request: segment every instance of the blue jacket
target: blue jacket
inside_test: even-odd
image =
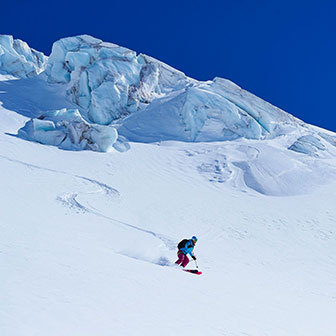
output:
[[[192,240],[190,239],[185,245],[184,247],[179,250],[182,251],[184,255],[190,254],[188,255],[193,256],[193,254],[194,244]]]

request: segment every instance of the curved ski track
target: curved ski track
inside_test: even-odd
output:
[[[170,250],[175,250],[177,242],[164,235],[121,221],[110,217],[105,215],[96,209],[86,207],[82,204],[76,199],[80,193],[78,192],[73,193],[66,193],[62,195],[57,196],[57,201],[70,208],[82,213],[90,213],[113,222],[117,223],[135,230],[140,231],[144,233],[149,234],[162,241],[166,247]],[[30,168],[35,169],[51,172],[77,178],[91,183],[99,188],[98,192],[103,192],[106,196],[110,197],[114,196],[118,197],[120,195],[119,191],[112,187],[106,184],[90,178],[83,176],[69,173],[39,166],[15,159],[0,155],[0,158],[15,163],[23,165]],[[84,194],[93,194],[91,192],[81,193]]]

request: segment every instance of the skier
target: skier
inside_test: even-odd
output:
[[[197,238],[198,237],[194,236],[190,239],[183,239],[178,245],[178,251],[177,253],[178,259],[175,263],[183,267],[183,268],[189,263],[189,259],[187,255],[188,254],[195,260],[197,259],[193,253],[193,251],[194,247],[197,241]]]

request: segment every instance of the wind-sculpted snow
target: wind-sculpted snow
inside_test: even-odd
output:
[[[252,140],[236,141],[221,143],[204,143],[194,144],[200,147],[189,148],[186,152],[187,157],[186,162],[192,162],[199,174],[213,185],[224,190],[229,186],[234,189],[238,189],[243,192],[256,192],[260,194],[272,196],[286,196],[304,194],[310,193],[316,186],[329,183],[335,179],[336,175],[336,169],[326,158],[330,159],[335,157],[323,151],[324,157],[319,152],[319,156],[314,156],[314,160],[309,156],[305,155],[301,155],[281,145],[282,138],[278,138],[267,141],[258,141]]]
[[[38,142],[43,144],[57,146],[62,149],[71,150],[79,150],[90,149],[90,150],[106,152],[113,146],[117,139],[118,135],[116,129],[110,126],[95,125],[87,123],[81,116],[77,109],[64,109],[60,110],[50,111],[43,114],[38,118],[31,119],[26,123],[24,127],[19,130],[18,135],[25,139]]]
[[[6,74],[10,74],[16,77],[24,78],[33,77],[40,73],[44,70],[46,64],[47,58],[44,54],[33,49],[29,47],[27,43],[17,39],[14,40],[12,36],[8,35],[0,35],[0,71]]]

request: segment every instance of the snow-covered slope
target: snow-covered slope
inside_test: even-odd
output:
[[[157,74],[159,89],[152,89],[154,80],[131,83],[136,109],[123,118],[114,121],[112,126],[93,125],[92,120],[79,118],[89,117],[89,110],[78,105],[70,88],[77,83],[72,71],[68,84],[52,83],[45,73],[34,78],[20,79],[5,75],[0,76],[0,208],[1,212],[0,231],[0,336],[121,335],[177,335],[184,331],[194,335],[259,336],[301,336],[313,335],[334,336],[336,332],[334,316],[336,301],[336,213],[335,206],[336,142],[335,134],[306,124],[222,79],[201,83],[190,79],[172,69],[144,55],[147,64],[157,64],[156,72],[142,66],[143,78]],[[129,144],[121,136],[107,153],[62,150],[23,139],[15,134],[31,120],[51,121],[58,127],[57,116],[70,111],[84,125],[114,128],[129,139]],[[170,266],[175,259],[177,241],[193,235],[199,238],[195,251],[203,276],[188,274]],[[71,142],[79,133],[69,129],[71,124],[57,130]],[[111,49],[131,55],[123,48],[107,45]],[[94,63],[105,63],[94,53]],[[187,120],[184,130],[179,120]]]

